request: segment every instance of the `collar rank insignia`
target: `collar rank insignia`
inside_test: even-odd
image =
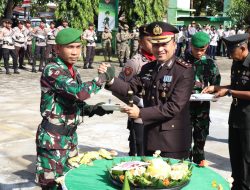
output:
[[[161,35],[162,33],[162,28],[158,25],[156,25],[153,30],[153,34],[156,35]]]
[[[163,79],[163,82],[168,82],[169,84],[172,80],[172,76],[166,75],[165,75]]]

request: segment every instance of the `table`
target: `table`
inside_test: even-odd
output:
[[[111,183],[109,177],[108,173],[108,169],[114,165],[123,161],[140,160],[140,157],[118,157],[113,160],[98,160],[94,161],[94,165],[92,166],[81,165],[80,167],[71,170],[66,174],[65,179],[65,187],[69,190],[105,190],[114,190],[119,188]],[[181,190],[218,190],[212,187],[212,181],[216,181],[217,184],[221,184],[223,186],[223,190],[229,190],[230,188],[228,182],[221,176],[217,173],[210,169],[206,167],[202,168],[194,165],[192,172],[192,176],[189,184]]]

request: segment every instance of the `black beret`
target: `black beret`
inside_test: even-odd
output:
[[[139,36],[141,37],[146,36],[150,36],[150,35],[147,31],[147,26],[149,25],[146,24],[139,27]]]
[[[46,19],[45,18],[41,18],[41,22],[44,23],[46,23]]]
[[[10,19],[5,19],[5,22],[8,23],[12,24],[14,22]]]
[[[179,32],[177,28],[172,25],[165,22],[163,22],[157,21],[159,22],[154,22],[149,24],[147,27],[147,32],[149,33],[152,38],[151,42],[154,43],[163,43],[168,42],[172,39],[174,38],[174,34],[178,33]]]
[[[225,42],[225,43],[227,47],[228,51],[233,51],[236,47],[240,47],[242,44],[247,43],[249,34],[247,33],[243,34],[240,34],[234,35],[224,38],[221,39]]]

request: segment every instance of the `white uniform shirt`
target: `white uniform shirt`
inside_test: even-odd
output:
[[[26,30],[24,26],[22,29],[21,29],[17,27],[14,27],[13,30],[14,31],[13,38],[15,43],[14,44],[15,46],[20,47],[25,47],[27,41]]]
[[[2,29],[2,35],[3,43],[2,48],[11,49],[15,49],[14,44],[13,36],[14,32],[14,30],[12,28],[8,29],[5,27]]]
[[[96,41],[97,39],[96,34],[94,30],[90,30],[88,29],[84,31],[83,36],[83,40],[84,38],[87,42],[87,46],[96,46],[95,40]]]

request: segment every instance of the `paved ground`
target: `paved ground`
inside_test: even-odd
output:
[[[40,88],[39,83],[40,73],[33,73],[22,70],[20,75],[16,75],[6,76],[4,72],[0,72],[0,131],[1,135],[0,142],[0,190],[21,189],[40,189],[34,182],[34,168],[36,150],[35,149],[35,137],[36,129],[41,119],[39,111],[40,97]],[[116,111],[113,115],[109,115],[102,117],[96,116],[92,118],[84,118],[84,122],[78,129],[79,139],[79,143],[81,151],[97,149],[101,147],[109,149],[114,149],[118,151],[120,155],[125,155],[128,151],[128,132],[126,128],[126,115]],[[228,136],[228,125],[227,127],[228,112],[231,99],[226,97],[219,100],[218,102],[212,103],[210,134],[206,146],[206,156],[212,168],[226,178],[230,176],[230,165],[228,153],[228,146],[227,142]],[[224,58],[218,58],[217,62],[219,66],[222,76],[222,84],[229,84],[229,72],[231,65],[231,60]],[[94,103],[103,101],[107,103],[110,98],[113,103],[121,103],[119,100],[112,96],[110,92],[104,90],[92,98],[88,103]],[[84,70],[80,68],[79,70],[84,81],[92,79],[96,76],[96,70]],[[118,73],[120,68],[116,67]],[[83,65],[78,64],[79,67]]]

